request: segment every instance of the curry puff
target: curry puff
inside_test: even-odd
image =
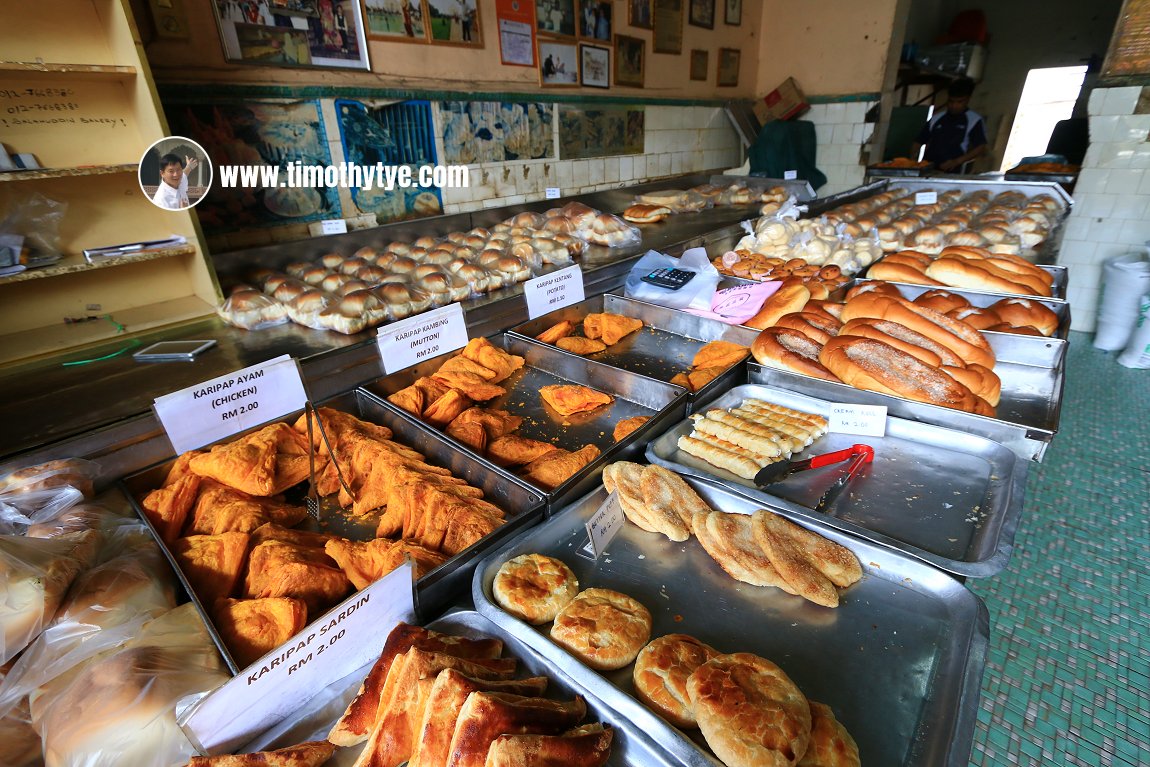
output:
[[[523,357],[509,353],[493,345],[485,338],[481,337],[470,340],[459,355],[495,372],[495,376],[492,380],[497,383],[509,377],[516,371],[524,366],[525,361]]]
[[[244,589],[244,596],[251,598],[289,597],[301,600],[307,606],[310,616],[317,616],[337,603],[351,591],[351,582],[331,558],[321,549],[294,545],[277,541],[266,541],[252,549]]]
[[[331,759],[337,747],[326,741],[310,741],[272,751],[233,755],[205,756],[193,756],[186,767],[318,767]]]
[[[212,535],[233,531],[249,533],[271,521],[287,528],[298,524],[307,516],[306,509],[301,506],[292,506],[275,499],[254,497],[211,480],[205,480],[202,485],[186,533]]]
[[[387,509],[377,528],[377,536],[383,537],[399,535],[404,539],[450,555],[457,554],[502,525],[505,518],[503,512],[496,506],[472,495],[477,489],[467,485],[438,485],[427,482],[412,482],[394,486],[387,499]]]
[[[601,452],[595,445],[586,445],[574,452],[561,449],[554,449],[528,464],[524,470],[526,478],[548,489],[554,489],[597,458]]]
[[[611,346],[617,343],[626,336],[643,328],[645,324],[639,319],[612,313],[593,313],[586,316],[583,322],[584,335],[590,339],[601,339],[604,344]]]
[[[217,535],[194,535],[176,540],[172,547],[173,553],[203,605],[210,606],[220,599],[230,597],[235,591],[241,576],[249,542],[249,534],[238,532],[228,532]]]
[[[190,470],[195,473],[254,496],[273,496],[307,479],[310,468],[307,439],[286,424],[276,423],[228,444],[215,446],[210,452],[194,456],[189,463]]]
[[[540,457],[557,449],[555,445],[551,443],[508,434],[493,441],[488,446],[488,456],[492,461],[501,466],[518,466],[528,464]]]
[[[584,386],[576,385],[549,385],[541,388],[540,393],[545,403],[562,415],[567,416],[593,410],[601,406],[615,402],[612,396]]]
[[[360,542],[334,537],[326,543],[325,551],[342,569],[357,590],[362,589],[396,569],[409,557],[412,561],[415,577],[420,578],[446,561],[445,555],[408,541],[396,541],[380,538],[365,542]]]
[[[535,337],[537,341],[549,344],[556,344],[561,339],[571,335],[574,330],[574,324],[568,320],[564,320],[547,329]]]
[[[239,667],[244,668],[285,642],[305,627],[307,622],[307,608],[301,600],[285,597],[245,600],[227,599],[217,602],[214,610],[215,626]]]
[[[173,483],[152,491],[140,502],[148,519],[152,524],[161,540],[170,545],[179,537],[183,530],[189,513],[196,501],[202,478],[196,474],[186,473]]]

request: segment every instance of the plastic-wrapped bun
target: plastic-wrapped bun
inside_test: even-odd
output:
[[[316,289],[307,291],[291,301],[286,306],[288,315],[292,321],[298,324],[315,329],[327,329],[319,320],[319,315],[324,311],[334,305],[338,299],[332,294]]]
[[[256,330],[286,323],[288,319],[286,307],[274,298],[253,289],[234,293],[217,310],[217,314],[230,325],[247,330]]]
[[[289,278],[277,287],[271,295],[278,301],[285,303],[290,301],[298,297],[304,293],[312,289],[308,284],[296,278]]]

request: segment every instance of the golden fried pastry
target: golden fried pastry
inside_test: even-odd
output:
[[[477,375],[486,381],[493,381],[499,376],[495,371],[461,354],[448,360],[441,365],[436,375],[448,376],[455,373],[461,373]]]
[[[307,478],[309,471],[308,447],[306,439],[286,424],[275,423],[231,443],[214,447],[210,452],[194,456],[188,464],[192,472],[258,497],[275,495]]]
[[[237,600],[225,599],[217,602],[213,613],[215,626],[239,667],[244,668],[283,643],[303,629],[307,622],[307,609],[303,602],[292,598],[279,597],[275,598]]]
[[[716,367],[700,368],[692,370],[684,376],[686,382],[682,383],[673,379],[672,382],[683,386],[692,392],[697,392],[709,383],[726,371],[728,367],[714,366]]]
[[[291,527],[301,522],[307,516],[306,509],[301,506],[292,506],[270,498],[257,498],[210,480],[204,480],[190,519],[186,527],[188,534],[214,535],[231,531],[249,533],[270,522],[286,527]]]
[[[203,605],[209,608],[218,600],[230,597],[236,590],[247,554],[249,534],[237,532],[228,532],[217,535],[195,535],[176,540],[172,547],[173,554]]]
[[[494,371],[496,375],[493,381],[497,383],[504,380],[523,367],[525,361],[523,357],[511,354],[493,345],[484,337],[471,339],[461,352],[461,356],[468,358]]]
[[[480,423],[470,422],[459,423],[457,418],[447,425],[446,433],[453,438],[481,454],[486,450],[488,435]]]
[[[601,339],[608,347],[617,343],[626,336],[643,328],[645,324],[639,319],[611,313],[593,313],[586,316],[583,323],[585,336],[594,339]]]
[[[610,757],[613,731],[609,725],[595,723],[572,729],[560,735],[504,734],[497,737],[492,743],[488,751],[485,767],[517,767],[528,764],[579,767],[602,767]]]
[[[469,696],[460,711],[449,749],[451,756],[449,763],[453,767],[484,767],[491,745],[498,737],[509,733],[558,734],[577,724],[586,714],[586,706],[581,696],[570,702],[555,701],[543,698],[526,698],[506,693],[479,691]]]
[[[193,756],[186,767],[318,767],[328,761],[334,754],[337,747],[328,741],[310,741],[272,751],[233,755],[205,756]]]
[[[499,465],[504,466],[515,466],[528,464],[551,452],[558,450],[552,443],[545,442],[517,436],[512,433],[491,441],[488,445],[487,457]]]
[[[681,476],[660,466],[652,464],[644,467],[639,479],[643,502],[650,512],[672,520],[675,516],[681,519],[689,533],[693,528],[696,516],[709,514],[712,510],[686,482]]]
[[[750,348],[743,345],[720,340],[708,343],[701,347],[695,355],[690,366],[694,368],[720,367],[724,369],[740,362],[748,357],[750,353]]]
[[[355,697],[328,735],[328,741],[340,746],[349,746],[363,743],[376,722],[381,696],[393,662],[414,647],[431,652],[439,652],[467,659],[494,659],[500,656],[503,645],[500,640],[486,638],[477,640],[443,634],[401,622],[389,633],[379,657],[373,665]]]
[[[775,586],[789,593],[795,593],[787,580],[783,578],[767,555],[758,544],[754,535],[754,528],[751,515],[713,511],[704,517],[696,516],[693,530],[700,543],[710,556],[733,578],[757,586]]]
[[[581,385],[551,385],[540,388],[540,394],[545,403],[562,415],[567,416],[593,410],[604,405],[608,405],[614,402],[614,397],[605,393]]]
[[[184,474],[175,481],[151,492],[140,502],[148,519],[152,524],[161,540],[170,546],[182,533],[188,514],[196,500],[202,479],[200,476],[189,472]]]
[[[847,587],[861,578],[862,572],[858,560],[850,550],[767,510],[758,510],[753,516],[753,534],[756,542],[766,554],[775,568],[796,593],[818,604],[835,608],[839,601],[835,585]]]
[[[536,336],[536,340],[549,344],[555,344],[561,339],[571,335],[574,329],[574,323],[568,320],[564,320],[557,323]]]
[[[316,617],[351,592],[351,583],[343,572],[323,550],[275,541],[267,541],[252,549],[243,594],[249,598],[288,597],[299,599],[307,605],[310,617]]]
[[[615,442],[621,441],[632,433],[640,428],[651,419],[647,416],[635,416],[620,420],[613,429],[613,438]]]
[[[539,554],[525,554],[510,559],[499,568],[493,583],[493,595],[495,600],[505,611],[522,620],[537,625],[553,621],[557,615],[578,593],[579,585],[576,576],[566,564],[560,560]]]
[[[296,545],[322,549],[333,536],[329,533],[316,532],[284,527],[275,523],[270,522],[261,526],[251,533],[249,545],[253,548],[266,541],[280,541]]]
[[[842,724],[838,722],[829,706],[813,701],[809,701],[812,720],[811,738],[806,752],[796,767],[861,767],[861,760],[857,744]]]
[[[490,408],[473,407],[465,411],[452,421],[452,425],[467,423],[476,423],[482,427],[490,440],[494,440],[516,430],[521,424],[524,419],[520,416],[516,416],[505,410]]]
[[[462,391],[455,389],[449,389],[446,393],[427,406],[422,414],[423,420],[438,427],[446,426],[468,408],[472,407],[473,403]]]
[[[649,707],[676,727],[685,728],[698,727],[687,692],[687,680],[697,668],[722,653],[686,634],[669,634],[651,641],[640,652],[636,659],[632,676],[637,697]]]
[[[472,495],[482,491],[465,485],[433,484],[426,482],[414,482],[395,486],[388,495],[387,514],[380,520],[377,535],[395,534],[393,518],[400,517],[400,530],[404,539],[450,555],[459,553],[502,525],[504,521],[503,510]]]
[[[707,742],[717,757],[730,767],[793,767],[807,750],[811,733],[811,713],[806,697],[783,671],[770,661],[748,652],[717,656],[703,664],[688,678],[687,691],[700,728]]]
[[[364,542],[352,541],[341,538],[333,538],[327,542],[324,550],[339,566],[357,590],[362,589],[396,569],[409,557],[412,561],[415,579],[420,578],[446,561],[446,556],[409,541],[393,541],[383,538],[378,538]]]
[[[551,638],[594,670],[612,670],[621,668],[632,662],[650,638],[651,616],[647,608],[629,596],[612,590],[592,588],[579,593],[557,616],[550,632]]]
[[[462,392],[474,401],[486,401],[501,396],[507,392],[505,388],[489,382],[485,377],[476,374],[460,371],[449,371],[445,372],[441,370],[432,375],[434,379]]]
[[[608,347],[602,341],[595,339],[591,339],[578,336],[567,336],[556,340],[555,345],[559,348],[580,355],[589,355],[604,351]]]
[[[554,489],[596,459],[602,453],[595,445],[586,445],[574,452],[558,449],[546,453],[525,466],[524,477],[547,489]]]
[[[427,767],[431,765],[444,765],[448,763],[451,743],[460,712],[469,696],[476,692],[499,692],[522,696],[535,697],[541,695],[546,688],[548,681],[547,677],[532,677],[520,680],[484,680],[474,679],[454,669],[445,669],[436,676],[429,693],[422,720],[408,767]]]
[[[689,536],[689,532],[676,513],[673,517],[657,516],[648,509],[642,496],[641,481],[643,465],[626,461],[617,461],[604,467],[602,478],[605,489],[610,493],[616,493],[620,505],[628,520],[645,531],[664,534],[684,540]]]
[[[448,392],[449,385],[430,377],[421,377],[411,385],[389,396],[388,400],[418,417],[422,415],[426,407]]]

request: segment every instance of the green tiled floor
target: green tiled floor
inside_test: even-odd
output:
[[[996,577],[969,582],[970,587],[987,603],[991,618],[991,641],[970,765],[1111,765],[1117,767],[1150,765],[1150,554],[1150,370],[1130,370],[1117,365],[1116,356],[1092,348],[1090,335],[1072,332],[1060,429],[1042,464],[1032,465],[1024,513],[1008,568]]]

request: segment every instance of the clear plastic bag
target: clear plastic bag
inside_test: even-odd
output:
[[[99,465],[92,461],[76,458],[69,458],[50,461],[20,469],[0,478],[0,497],[15,495],[62,486],[70,486],[80,490],[86,499],[93,497],[94,484],[99,475]]]
[[[47,197],[37,191],[11,200],[8,208],[0,213],[0,247],[3,254],[0,267],[25,265],[38,259],[48,259],[62,255],[60,244],[60,227],[67,210],[67,204]]]
[[[175,708],[181,699],[213,689],[229,679],[194,605],[187,603],[145,624],[135,637],[118,649],[88,662],[74,673],[62,676],[39,690],[31,703],[32,723],[41,733],[46,761],[54,767],[169,767],[186,764],[196,751],[176,723]]]
[[[716,268],[709,262],[704,248],[690,248],[677,259],[655,251],[648,251],[629,272],[625,285],[625,293],[627,297],[677,309],[692,308],[710,312],[713,295],[721,276]],[[673,268],[696,272],[696,276],[677,291],[643,282],[642,278],[656,269]]]
[[[287,323],[289,319],[286,308],[281,302],[254,289],[235,291],[216,312],[229,325],[248,330],[257,330]]]

